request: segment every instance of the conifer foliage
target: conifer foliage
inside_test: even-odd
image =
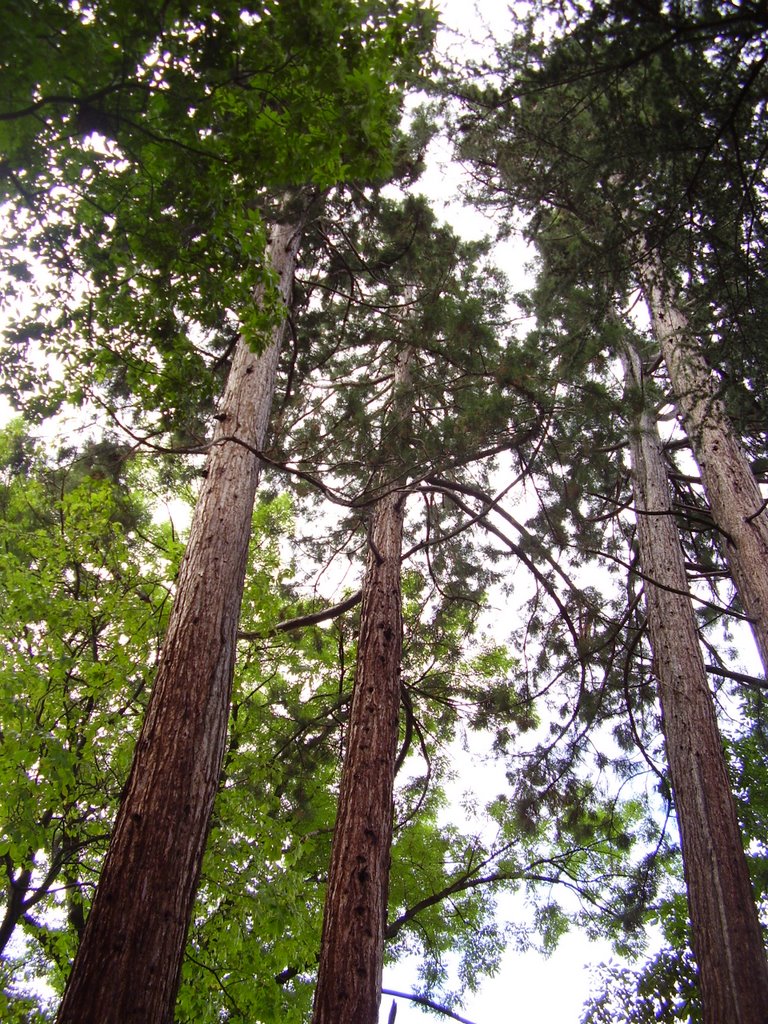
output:
[[[712,272],[710,229],[724,211],[719,202],[725,189],[734,199],[726,218],[740,239],[753,239],[764,205],[762,156],[754,148],[762,115],[762,101],[752,87],[761,74],[763,20],[750,4],[734,15],[730,5],[643,5],[635,17],[627,4],[564,8],[560,34],[545,42],[524,34],[498,51],[496,69],[501,85],[464,91],[463,151],[479,170],[483,201],[514,210],[516,203],[531,214],[529,233],[542,250],[548,293],[558,295],[564,315],[558,326],[564,346],[577,344],[576,330],[586,314],[596,346],[585,365],[594,371],[597,359],[623,358],[637,400],[647,394],[644,381],[663,370],[663,385],[698,470],[694,492],[703,504],[765,663],[762,588],[767,585],[765,504],[746,457],[751,440],[741,438],[726,408],[733,380],[716,380],[728,347],[717,348],[721,315],[736,331],[745,311],[729,299],[729,256]],[[768,995],[765,957],[717,731],[670,709],[668,684],[683,689],[686,672],[695,672],[704,707],[709,703],[698,641],[683,636],[696,636],[689,613],[662,612],[661,604],[688,590],[661,449],[653,456],[654,409],[629,426],[634,499],[638,517],[639,567],[644,575],[650,640],[662,706],[667,753],[681,837],[692,925],[692,942],[701,977],[704,1020],[764,1020]],[[600,318],[617,325],[638,291],[647,304],[654,347],[644,356],[620,343],[621,332],[600,326]],[[713,784],[709,794],[689,801],[684,790],[693,778]],[[706,851],[709,836],[731,834],[729,852]],[[752,241],[731,246],[737,263],[753,255]],[[736,980],[732,965],[752,961],[747,979]],[[716,927],[730,915],[734,917],[719,941],[712,941]],[[746,944],[738,957],[728,947],[737,934]],[[722,808],[721,824],[708,826],[705,815]],[[717,907],[705,908],[712,888],[720,894]],[[583,308],[563,298],[575,289]],[[679,625],[673,637],[663,635],[671,620]],[[746,378],[735,387],[750,392],[754,382]],[[704,754],[706,733],[711,734],[710,754]],[[697,714],[692,700],[681,711]],[[727,875],[717,883],[719,861]],[[701,888],[694,878],[703,865]],[[751,921],[736,923],[745,910]]]
[[[768,1013],[768,973],[759,912],[765,891],[765,681],[736,657],[753,636],[764,669],[768,660],[768,512],[766,508],[766,18],[762,3],[604,2],[519,5],[485,63],[438,67],[433,55],[436,14],[420,2],[377,0],[173,1],[162,5],[16,0],[0,41],[0,157],[3,309],[2,388],[20,415],[0,432],[0,862],[0,1015],[8,1021],[378,1024],[385,964],[417,957],[416,1002],[451,1015],[515,941],[551,949],[568,926],[609,938],[623,955],[641,955],[650,923],[667,945],[640,967],[606,968],[583,1021],[761,1023]],[[531,289],[513,297],[491,241],[466,242],[432,210],[419,182],[435,134],[446,128],[467,173],[465,198],[493,213],[502,238],[522,226],[535,254]],[[405,95],[427,87],[438,102],[400,122]],[[498,896],[525,893],[527,921],[500,912]],[[480,746],[487,763],[479,789],[464,771]],[[163,507],[189,509],[183,541]]]

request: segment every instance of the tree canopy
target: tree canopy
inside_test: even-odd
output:
[[[454,1016],[512,945],[552,950],[568,928],[611,940],[623,963],[602,967],[582,1021],[716,1021],[709,952],[702,944],[684,776],[712,768],[678,748],[669,694],[682,679],[678,630],[659,630],[665,594],[689,613],[703,700],[710,702],[726,803],[734,808],[738,851],[754,891],[757,958],[764,964],[765,828],[765,675],[752,652],[751,626],[765,659],[768,571],[760,553],[768,535],[765,320],[766,17],[761,4],[577,2],[521,4],[484,58],[449,59],[433,49],[438,13],[419,2],[274,0],[254,5],[176,0],[163,5],[16,0],[0,40],[3,328],[1,388],[18,414],[0,432],[0,686],[0,966],[3,1020],[37,1022],[59,1020],[91,1019],[80,978],[108,969],[88,960],[95,936],[126,841],[144,843],[142,788],[179,820],[198,816],[183,876],[191,909],[168,897],[181,944],[152,1020],[239,1022],[308,1021],[328,931],[322,924],[339,804],[361,781],[341,768],[353,745],[359,687],[390,688],[392,794],[360,834],[383,835],[385,922],[378,942],[385,963],[416,962],[412,1003]],[[464,199],[492,215],[497,236],[469,242],[441,219],[420,180],[438,139],[464,170]],[[205,776],[208,795],[166,793],[142,766],[177,758],[179,778]],[[533,283],[523,291],[494,243],[521,231],[531,248]],[[397,617],[370,626],[371,588],[386,561]],[[366,662],[371,628],[388,634],[392,664]],[[389,505],[398,509],[398,544],[384,551],[379,527]],[[202,667],[185,635],[209,648],[213,668]],[[342,996],[351,983],[337,967],[326,982]],[[136,893],[149,875],[136,854]],[[114,964],[130,941],[115,933]]]

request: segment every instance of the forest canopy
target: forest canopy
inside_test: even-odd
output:
[[[597,971],[581,1022],[764,1021],[768,1013],[765,669],[768,662],[768,365],[766,358],[766,14],[758,2],[520,3],[482,47],[451,45],[438,10],[417,0],[274,0],[259,4],[182,0],[147,7],[111,0],[14,0],[0,42],[1,389],[10,411],[0,432],[0,1013],[5,1021],[375,1024],[391,1003],[455,1020],[510,949],[552,951],[568,930],[610,942],[618,958]],[[464,204],[486,215],[488,238],[466,237],[460,208],[431,186],[439,153],[448,152]],[[382,972],[400,963],[413,980],[408,992],[389,992]]]

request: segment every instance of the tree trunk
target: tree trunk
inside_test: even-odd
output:
[[[377,1024],[381,990],[393,817],[393,792],[397,750],[402,642],[401,559],[406,494],[396,491],[379,498],[372,510],[368,559],[363,591],[355,680],[325,905],[318,974],[312,1024]],[[411,401],[407,395],[410,349],[400,356],[395,376],[394,413],[396,424],[408,415],[403,406]]]
[[[14,877],[14,868],[10,856],[6,854],[4,858],[8,881],[6,901],[6,910],[0,925],[0,956],[4,952],[18,923],[24,915],[26,908],[26,899],[32,877],[32,869],[20,870],[18,876]]]
[[[623,360],[631,400],[638,403],[637,428],[632,434],[631,447],[640,557],[646,581],[646,607],[663,718],[669,767],[679,827],[692,930],[692,946],[699,966],[705,1024],[764,1024],[768,1018],[768,967],[712,698],[701,653],[679,538],[672,516],[667,475],[655,419],[643,403],[642,363],[636,351],[628,350]]]
[[[60,1024],[171,1024],[185,944],[226,739],[236,640],[259,463],[255,453],[229,438],[235,437],[258,449],[264,446],[284,325],[279,326],[263,353],[255,356],[242,339],[238,342],[221,404],[221,412],[177,585],[177,591],[152,693],[99,884],[57,1019]],[[301,226],[281,223],[272,229],[269,251],[286,304],[290,296]]]
[[[768,673],[768,510],[762,508],[762,495],[718,392],[717,386],[683,312],[670,298],[669,284],[658,256],[646,252],[641,259],[638,274],[651,314],[654,333],[664,358],[672,387],[699,470],[714,521],[720,532],[723,552],[744,609],[751,622],[764,670]]]

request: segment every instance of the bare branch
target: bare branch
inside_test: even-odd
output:
[[[405,999],[427,1007],[464,1024],[475,1024],[471,1020],[459,1015],[447,1007],[432,1000],[427,997],[418,995],[413,993],[408,993],[382,988],[382,994]]]
[[[715,665],[707,664],[705,667],[708,673],[716,675],[739,682],[756,689],[768,689],[768,682],[766,679],[739,672]]]
[[[282,621],[265,631],[239,631],[237,637],[241,640],[261,640],[270,638],[281,632],[287,632],[313,625],[338,617],[357,605],[362,597],[362,591],[359,590],[343,601],[316,612]]]

